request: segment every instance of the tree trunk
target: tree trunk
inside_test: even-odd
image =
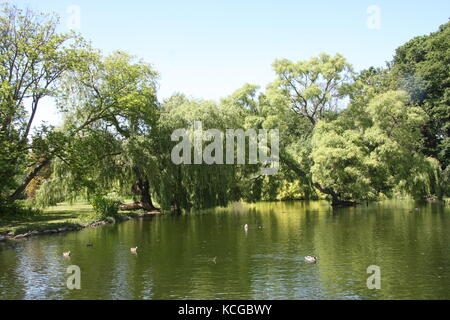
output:
[[[151,199],[150,190],[150,185],[148,179],[144,179],[146,180],[139,180],[141,192],[140,196],[141,198],[141,204],[144,210],[146,210],[151,211],[156,209],[153,204]]]
[[[15,191],[9,198],[10,201],[14,201],[18,199],[22,193],[23,193],[30,182],[31,182],[33,178],[37,176],[41,170],[43,168],[51,161],[47,159],[43,159],[45,160],[40,161],[36,167],[30,172],[23,182]]]
[[[140,170],[137,168],[133,171],[135,171],[137,177],[138,177],[137,181],[133,184],[132,188],[132,192],[137,195],[141,201],[130,204],[124,204],[119,206],[119,210],[137,210],[142,209],[146,211],[158,211],[159,209],[154,206],[152,202],[150,191],[150,184],[148,179],[142,177]]]

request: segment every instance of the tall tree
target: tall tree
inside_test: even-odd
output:
[[[330,196],[337,201],[339,196],[329,189],[312,180],[311,168],[315,160],[311,158],[312,147],[311,140],[314,128],[320,119],[333,119],[339,111],[346,106],[349,86],[353,79],[353,72],[351,66],[340,53],[333,56],[324,53],[309,60],[295,62],[285,59],[275,61],[273,65],[277,77],[268,87],[266,93],[267,108],[281,128],[282,142],[280,153],[280,159],[284,167],[295,173],[302,184],[309,187],[308,196],[314,196],[314,188]]]
[[[241,128],[242,120],[239,109],[225,107],[214,102],[189,99],[182,95],[174,95],[162,104],[161,115],[158,125],[159,138],[158,142],[158,161],[160,168],[160,174],[158,182],[158,192],[161,206],[166,209],[172,208],[179,213],[184,209],[213,207],[227,205],[229,201],[239,200],[241,196],[239,168],[235,165],[228,165],[224,163],[225,152],[221,152],[221,157],[215,150],[210,153],[222,158],[222,164],[201,162],[195,165],[193,158],[194,150],[194,122],[201,122],[203,132],[213,128],[222,133],[227,129]],[[174,147],[180,141],[172,141],[171,136],[174,131],[180,129],[185,129],[190,134],[187,138],[193,148],[189,150],[183,150],[180,154],[189,153],[191,157],[191,164],[174,164],[171,157],[171,153]],[[225,139],[223,134],[221,140],[217,138],[219,149],[223,151],[225,147]],[[202,141],[201,146],[204,154],[206,147],[212,141]]]
[[[65,114],[66,119],[62,130],[72,139],[65,152],[56,163],[60,170],[55,170],[53,177],[43,187],[40,193],[40,199],[48,199],[56,189],[63,189],[69,192],[86,190],[89,194],[107,193],[116,187],[128,189],[128,193],[133,192],[138,198],[136,203],[129,208],[155,209],[151,196],[151,177],[155,175],[156,165],[152,157],[151,140],[152,131],[155,127],[158,116],[158,104],[156,96],[157,74],[149,65],[123,52],[117,52],[103,59],[100,54],[92,54],[84,68],[80,68],[65,77],[58,103]]]
[[[0,147],[2,151],[0,158],[0,197],[16,200],[22,193],[28,184],[50,160],[57,140],[52,133],[52,128],[47,126],[39,127],[34,134],[33,129],[35,117],[43,98],[55,96],[58,88],[57,83],[63,74],[75,68],[82,55],[82,41],[74,35],[58,33],[56,29],[58,21],[54,16],[35,13],[30,10],[23,11],[12,5],[5,4],[1,6],[0,17]]]
[[[398,87],[409,92],[413,104],[421,106],[428,116],[428,120],[422,127],[422,132],[424,139],[422,149],[425,154],[439,160],[444,168],[448,167],[449,177],[450,177],[450,58],[450,22],[439,27],[438,31],[425,36],[416,37],[397,49],[393,62],[393,72],[397,80]]]

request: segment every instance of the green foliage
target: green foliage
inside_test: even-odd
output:
[[[156,96],[156,85],[157,73],[152,70],[150,66],[122,52],[116,52],[105,58],[93,53],[84,67],[64,78],[64,84],[58,102],[66,117],[62,130],[72,138],[65,144],[63,153],[53,162],[53,173],[51,179],[42,185],[36,200],[43,205],[52,204],[56,201],[73,199],[76,194],[84,193],[87,197],[105,190],[121,191],[129,195],[132,184],[139,179],[151,179],[155,174],[155,165],[152,148],[152,131],[158,116]]]
[[[382,195],[390,196],[395,189],[401,184],[412,196],[421,197],[435,195],[439,198],[441,194],[437,188],[438,182],[436,171],[432,169],[436,163],[428,160],[417,152],[420,145],[420,125],[424,123],[427,118],[423,111],[417,107],[408,106],[408,98],[405,92],[397,91],[390,91],[375,96],[359,116],[367,119],[354,119],[352,114],[343,113],[338,119],[330,122],[323,121],[318,124],[314,132],[312,157],[315,161],[312,169],[313,179],[325,187],[331,189],[343,199],[371,200],[376,199]]]
[[[417,198],[439,198],[449,193],[450,171],[449,105],[450,93],[450,24],[443,25],[438,32],[411,40],[397,50],[393,63],[386,68],[370,68],[357,74],[341,54],[332,56],[324,53],[305,61],[276,60],[273,64],[275,79],[263,91],[257,85],[246,84],[219,102],[190,99],[178,93],[161,103],[157,99],[158,75],[152,66],[122,51],[115,52],[105,57],[77,35],[57,33],[58,20],[54,17],[21,10],[14,6],[2,5],[0,19],[0,156],[0,204],[3,212],[18,211],[13,201],[27,193],[35,198],[36,205],[45,207],[80,198],[91,199],[98,218],[116,216],[118,201],[97,195],[113,192],[121,196],[131,197],[149,210],[153,209],[152,198],[164,209],[185,210],[227,205],[231,201],[314,199],[326,195],[345,200],[375,199],[401,192]],[[278,129],[280,134],[280,166],[278,175],[266,177],[260,175],[260,165],[175,165],[171,159],[171,149],[178,143],[170,140],[175,129],[192,127],[194,121],[201,121],[204,130],[213,129]],[[48,96],[56,98],[58,107],[64,116],[64,124],[58,128],[44,125],[34,126],[33,121],[41,99]]]
[[[269,86],[269,96],[272,101],[279,105],[284,99],[290,110],[299,116],[307,120],[313,125],[319,120],[325,117],[329,114],[337,111],[339,107],[339,103],[346,93],[346,89],[352,78],[352,69],[343,56],[339,54],[333,56],[323,53],[306,61],[293,62],[287,59],[277,60],[272,64],[277,76],[276,80]]]
[[[85,43],[81,38],[74,34],[57,33],[58,19],[52,15],[41,14],[28,10],[22,10],[13,5],[0,4],[0,147],[2,151],[0,158],[0,197],[7,198],[12,201],[21,197],[27,185],[57,152],[61,145],[60,141],[56,135],[52,134],[53,128],[42,126],[33,132],[34,120],[42,99],[58,95],[58,83],[62,76],[68,72],[77,68],[84,57]]]
[[[416,37],[397,49],[394,59],[392,72],[397,81],[397,85],[409,93],[413,103],[422,107],[429,117],[428,121],[422,126],[423,142],[421,149],[428,156],[434,157],[440,161],[443,169],[450,165],[450,21],[440,27],[438,31],[425,36]]]
[[[84,182],[81,182],[77,177],[77,175],[68,168],[62,160],[54,160],[52,163],[52,176],[48,179],[45,180],[37,191],[34,201],[36,206],[44,208],[51,206],[55,206],[59,203],[66,201],[72,202],[83,194],[84,190],[82,188]],[[88,196],[87,192],[85,196]]]
[[[100,219],[113,218],[117,216],[118,212],[118,207],[121,202],[120,200],[110,198],[99,195],[97,195],[92,198],[90,202],[94,209],[95,214],[98,219]]]
[[[42,213],[41,211],[32,207],[32,205],[26,202],[22,201],[11,202],[0,198],[0,217],[8,219],[8,218],[20,216],[23,217],[31,217],[39,215]]]
[[[158,138],[157,142],[159,174],[154,182],[158,186],[157,191],[158,201],[164,210],[174,206],[180,209],[203,208],[217,206],[225,206],[231,200],[238,200],[241,192],[238,180],[243,177],[239,170],[252,170],[246,166],[239,168],[234,165],[210,165],[206,164],[192,165],[183,164],[179,165],[173,164],[171,158],[171,150],[177,143],[170,140],[172,132],[177,129],[183,128],[190,129],[195,121],[202,121],[203,131],[212,128],[220,130],[237,127],[243,122],[239,114],[242,110],[227,107],[223,108],[210,101],[200,101],[190,100],[180,95],[176,95],[168,100],[162,105],[161,116],[158,123]]]
[[[425,158],[422,156],[418,156],[413,159],[414,161],[408,178],[407,178],[399,184],[398,189],[411,196],[415,199],[442,199],[444,193],[445,183],[442,170],[441,169],[439,161],[433,158]]]

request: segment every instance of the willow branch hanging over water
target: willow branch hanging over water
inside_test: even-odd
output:
[[[328,198],[334,206],[403,195],[421,199],[439,199],[449,194],[450,169],[448,149],[449,70],[448,51],[450,46],[449,23],[441,26],[437,32],[413,40],[398,49],[394,61],[385,68],[370,68],[357,73],[342,55],[321,54],[306,61],[276,60],[272,66],[276,77],[265,89],[252,84],[246,84],[219,102],[194,99],[177,93],[162,102],[157,99],[159,75],[151,65],[120,50],[105,57],[78,35],[57,33],[57,19],[22,10],[3,4],[0,21],[0,86],[0,163],[0,205],[17,203],[18,199],[27,197],[44,207],[68,200],[109,198],[132,199],[123,209],[132,209],[176,211],[227,205],[231,201],[283,200]],[[260,171],[267,164],[248,161],[250,152],[246,152],[244,164],[235,161],[229,164],[175,164],[170,157],[176,143],[170,138],[175,130],[191,127],[199,121],[205,130],[277,130],[279,134],[279,167],[276,175],[264,176]],[[40,99],[47,96],[53,97],[64,119],[63,124],[57,128],[46,125],[30,130]],[[31,113],[24,105],[32,100]],[[237,160],[237,153],[233,149],[232,159]],[[201,148],[207,147],[207,141],[201,141]]]

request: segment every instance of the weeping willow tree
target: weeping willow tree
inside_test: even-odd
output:
[[[180,212],[194,208],[225,206],[231,201],[283,200],[290,199],[317,199],[325,194],[331,196],[333,204],[352,203],[359,200],[373,200],[400,191],[418,198],[441,197],[443,180],[439,164],[436,160],[424,157],[419,151],[420,127],[427,118],[421,109],[412,106],[405,92],[386,90],[384,85],[372,84],[366,81],[384,77],[381,73],[370,73],[350,86],[351,66],[340,56],[323,55],[305,62],[277,61],[274,65],[278,78],[262,93],[257,86],[247,84],[219,103],[192,99],[177,94],[159,104],[156,98],[157,74],[149,65],[119,51],[104,59],[99,53],[92,51],[81,67],[65,76],[58,107],[65,112],[65,123],[58,131],[64,144],[51,164],[52,177],[46,180],[38,191],[36,200],[46,205],[83,196],[88,198],[111,193],[134,198],[134,204],[121,205],[123,209],[155,210],[155,202],[164,210]],[[245,164],[238,164],[236,146],[233,139],[233,164],[225,164],[224,152],[228,146],[223,134],[230,129],[277,129],[280,133],[280,166],[277,176],[266,176],[261,173],[262,163],[249,164],[249,152],[245,152]],[[220,136],[217,148],[210,148],[210,139],[200,140],[202,152],[207,150],[215,161],[194,163],[175,163],[172,154],[179,141],[173,139],[173,132],[186,128],[186,137],[192,147],[196,144],[194,129],[196,123],[201,123],[203,131],[216,128]],[[191,159],[195,158],[194,147],[187,151]],[[340,110],[347,102],[350,107]],[[246,151],[250,147],[246,139]]]
[[[72,201],[78,198],[83,197],[88,199],[95,195],[107,193],[111,191],[118,191],[124,187],[120,183],[126,175],[126,171],[119,165],[120,157],[123,151],[120,141],[115,140],[112,134],[98,130],[91,130],[89,133],[72,140],[67,146],[66,151],[64,155],[60,155],[51,163],[52,174],[50,178],[45,181],[38,191],[36,199],[39,204],[43,206],[54,205],[62,201]]]
[[[157,166],[152,148],[152,132],[158,117],[158,105],[156,97],[157,74],[149,65],[122,52],[117,52],[105,58],[93,51],[85,66],[66,76],[58,104],[65,114],[65,121],[61,131],[66,133],[70,138],[64,150],[53,163],[53,175],[39,190],[37,199],[42,203],[51,203],[64,198],[71,198],[80,193],[85,193],[88,197],[94,194],[104,194],[113,191],[123,194],[134,194],[137,202],[130,207],[154,210],[151,194],[151,178],[156,175]]]
[[[215,129],[224,132],[228,129],[239,129],[253,126],[254,122],[245,123],[252,111],[246,105],[236,106],[237,96],[231,97],[227,103],[217,104],[213,102],[190,100],[180,95],[175,95],[159,107],[155,97],[156,75],[148,65],[133,61],[132,57],[122,53],[116,53],[104,60],[99,54],[92,54],[91,61],[84,70],[67,77],[64,88],[65,94],[58,103],[66,113],[64,126],[60,130],[70,135],[64,151],[52,164],[52,177],[43,184],[38,193],[37,200],[44,205],[53,204],[63,200],[70,200],[82,195],[86,197],[113,192],[122,196],[135,195],[136,203],[123,205],[121,209],[137,209],[154,210],[153,198],[164,209],[177,211],[226,205],[231,201],[242,199],[259,199],[261,183],[258,164],[250,165],[227,165],[208,163],[178,165],[173,163],[171,153],[176,143],[171,138],[173,131],[182,128],[190,129],[195,121],[201,121],[204,130]],[[202,147],[209,143],[205,140]],[[226,146],[223,139],[223,151]]]
[[[184,127],[187,131],[192,145],[194,145],[194,122],[201,122],[203,130],[215,129],[225,133],[225,129],[241,128],[244,118],[238,109],[229,109],[210,101],[202,101],[190,100],[181,95],[175,95],[163,103],[161,110],[161,115],[158,126],[159,136],[157,142],[159,151],[158,156],[160,171],[158,183],[159,187],[158,192],[161,205],[165,208],[171,207],[178,211],[193,208],[202,208],[227,205],[229,201],[238,200],[243,196],[244,179],[248,178],[248,171],[258,171],[258,165],[243,165],[210,163],[186,164],[174,164],[171,158],[171,151],[178,142],[172,141],[171,134],[176,130]],[[202,149],[206,151],[206,147],[211,142],[203,141]],[[225,150],[225,139],[222,139],[220,149]],[[193,149],[189,150],[193,158]],[[243,170],[247,171],[244,175]]]

